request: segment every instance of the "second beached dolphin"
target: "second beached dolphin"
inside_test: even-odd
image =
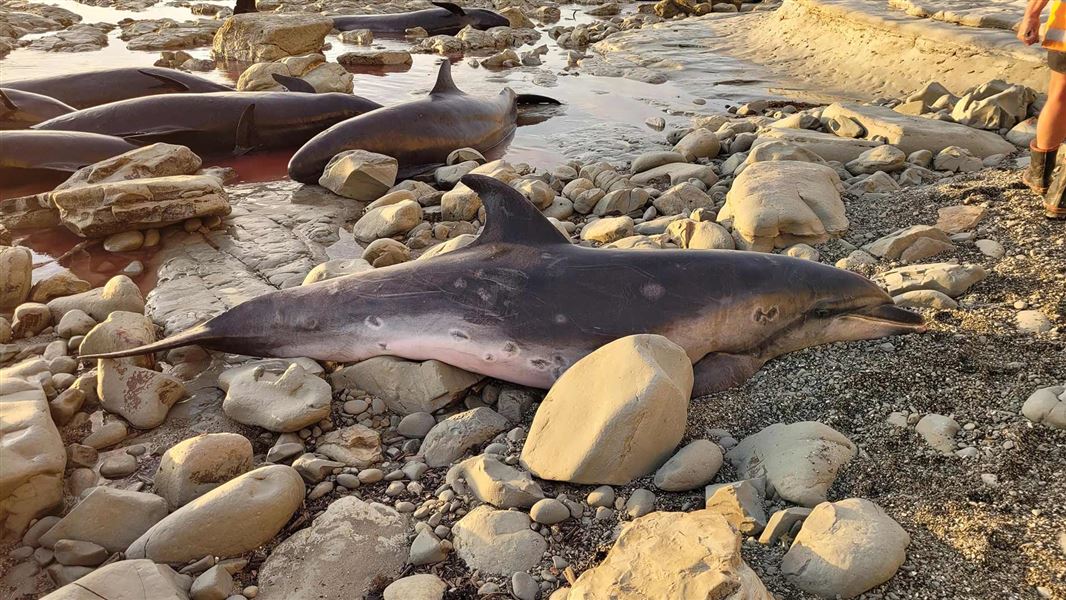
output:
[[[435,85],[427,97],[383,108],[340,123],[315,136],[296,152],[289,162],[288,173],[293,180],[310,184],[317,183],[329,161],[340,152],[358,149],[394,157],[399,163],[399,179],[421,174],[443,164],[453,150],[469,147],[484,153],[506,146],[516,130],[519,104],[559,103],[549,98],[533,95],[519,95],[509,88],[505,88],[495,97],[485,98],[468,95],[457,88],[452,79],[450,61],[443,60]]]
[[[84,358],[122,357],[195,344],[211,349],[252,356],[299,357],[352,363],[384,354],[417,360],[435,359],[480,374],[523,385],[546,388],[578,360],[610,341],[637,333],[661,334],[684,348],[696,367],[695,396],[742,384],[768,360],[788,352],[830,342],[869,339],[924,330],[921,316],[896,307],[886,293],[861,275],[810,261],[778,255],[738,251],[593,249],[573,245],[532,204],[511,187],[487,176],[468,175],[461,181],[480,195],[487,212],[486,227],[470,246],[426,260],[418,260],[259,296],[183,333],[140,348]]]

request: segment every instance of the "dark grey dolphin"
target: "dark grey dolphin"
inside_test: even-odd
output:
[[[592,249],[572,245],[535,207],[510,187],[491,178],[473,175],[462,180],[480,195],[488,214],[485,228],[470,246],[427,260],[420,260],[263,295],[240,305],[184,333],[136,349],[84,358],[120,357],[197,344],[216,350],[254,356],[303,357],[347,363],[387,354],[415,360],[435,359],[481,374],[524,385],[547,388],[573,363],[609,341],[637,333],[660,333],[684,348],[696,366],[696,394],[704,394],[743,383],[770,358],[805,347],[837,341],[868,339],[923,330],[921,317],[896,307],[886,293],[861,275],[814,262],[779,255],[734,251]]]
[[[386,33],[403,34],[406,30],[418,27],[425,29],[429,35],[454,35],[467,26],[482,30],[500,26],[509,26],[509,19],[493,11],[482,9],[465,9],[453,3],[447,2],[431,2],[436,8],[400,13],[345,16],[333,17],[334,28],[341,31],[360,29],[367,29],[377,33]]]
[[[288,166],[289,178],[304,183],[317,183],[326,165],[333,156],[345,150],[360,149],[393,157],[399,162],[399,178],[405,178],[425,172],[444,163],[449,153],[459,148],[470,147],[485,153],[506,145],[516,130],[519,103],[559,103],[553,99],[532,95],[518,95],[507,87],[495,98],[481,98],[467,95],[456,87],[452,79],[450,61],[443,60],[435,85],[427,97],[377,110],[346,121],[330,128],[311,139],[293,155]]]
[[[165,68],[146,67],[142,68],[119,68],[73,73],[56,76],[4,82],[4,87],[48,96],[78,109],[86,108],[138,97],[175,93],[196,93],[233,91],[232,88],[189,73]]]
[[[0,130],[10,130],[25,129],[40,122],[77,110],[72,107],[50,97],[20,90],[0,88]]]
[[[0,131],[0,184],[9,185],[34,181],[45,177],[69,174],[81,168],[135,149],[135,145],[116,137],[91,133],[55,131],[16,130],[12,131]]]
[[[139,143],[163,142],[187,146],[197,153],[209,153],[297,147],[330,126],[380,107],[377,103],[351,94],[337,93],[310,94],[281,92],[220,92],[199,94],[172,94],[131,99],[77,111],[36,125],[33,129],[48,130],[81,131],[111,135]]]

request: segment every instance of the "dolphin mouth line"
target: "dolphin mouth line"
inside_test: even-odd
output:
[[[846,318],[852,318],[871,323],[890,326],[896,328],[921,333],[927,331],[928,327],[921,315],[898,307],[892,304],[885,304],[872,307],[861,312],[856,312],[846,315]]]

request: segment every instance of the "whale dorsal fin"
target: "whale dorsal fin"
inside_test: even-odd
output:
[[[466,14],[462,8],[456,4],[449,2],[440,2],[434,1],[430,3],[437,7],[445,9],[457,16],[465,16]]]
[[[462,183],[477,193],[486,211],[486,221],[485,226],[473,245],[479,245],[497,242],[526,245],[571,244],[570,240],[551,223],[529,200],[510,186],[491,177],[480,175],[466,175],[461,179]]]
[[[3,90],[0,90],[0,102],[10,110],[14,111],[19,109],[18,107]]]
[[[430,92],[430,95],[447,94],[463,94],[463,92],[457,88],[452,78],[451,71],[451,63],[446,57],[441,63],[436,82],[433,88]]]
[[[158,80],[169,86],[176,87],[179,91],[188,92],[189,88],[187,85],[176,79],[157,73],[143,69],[137,70],[142,74]]]
[[[271,76],[277,83],[283,86],[291,92],[316,94],[315,88],[307,81],[297,77],[287,76],[275,73]]]

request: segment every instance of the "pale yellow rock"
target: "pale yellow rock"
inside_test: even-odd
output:
[[[162,456],[159,467],[154,477],[155,492],[166,500],[172,510],[185,505],[222,484],[250,470],[252,466],[253,450],[248,438],[235,433],[210,433],[187,439],[168,449]]]
[[[55,192],[50,196],[58,210],[62,224],[76,234],[85,237],[102,237],[122,231],[160,227],[181,222],[187,219],[216,215],[221,216],[229,214],[230,206],[221,183],[217,178],[205,175],[181,175],[99,183]]]
[[[215,58],[254,62],[275,60],[289,56],[296,56],[320,52],[326,36],[333,28],[332,20],[325,16],[305,14],[277,14],[257,12],[235,15],[228,18],[215,34],[212,51]]]
[[[97,392],[102,406],[109,411],[123,417],[134,427],[140,429],[151,429],[162,424],[171,407],[187,394],[181,382],[172,376],[112,359],[99,359]]]
[[[125,311],[114,311],[103,322],[98,324],[88,332],[79,347],[79,353],[84,355],[115,352],[141,346],[156,341],[156,330],[151,320],[140,313]],[[142,355],[113,360],[120,362],[150,369],[153,363],[152,355]]]
[[[398,203],[379,207],[367,212],[357,221],[352,230],[354,236],[357,240],[368,243],[380,238],[406,233],[422,222],[423,214],[421,206],[416,202],[409,200],[405,200]]]
[[[848,223],[841,197],[843,186],[836,172],[826,165],[799,161],[768,161],[749,164],[735,180],[726,197],[726,203],[717,216],[717,221],[733,228],[740,249],[768,251],[776,247],[784,248],[797,243],[818,244],[847,231]]]
[[[124,275],[119,275],[110,279],[103,287],[97,288],[81,293],[50,300],[47,304],[52,313],[54,321],[59,322],[65,314],[71,310],[78,309],[83,311],[98,322],[106,320],[113,311],[127,311],[139,313],[143,313],[145,306],[143,297],[137,285],[128,277]]]
[[[575,582],[568,596],[568,600],[618,600],[673,599],[768,600],[773,598],[756,574],[743,560],[740,549],[740,537],[720,515],[706,509],[687,513],[656,512],[637,519],[625,526],[603,563],[584,572]]]
[[[182,582],[183,577],[168,566],[156,564],[149,560],[125,560],[109,564],[43,597],[42,600],[99,600],[103,598],[110,600],[188,600],[187,583]]]
[[[21,535],[30,521],[63,501],[63,473],[66,462],[66,454],[62,440],[50,414],[47,398],[40,384],[5,373],[0,379],[0,474],[0,539],[10,541]]]
[[[304,482],[294,468],[284,465],[268,465],[244,474],[214,489],[164,518],[131,544],[126,551],[127,558],[148,558],[161,563],[183,563],[211,555],[221,558],[236,556],[256,548],[273,538],[289,520],[304,500]]]
[[[202,160],[186,146],[163,143],[156,143],[142,147],[80,169],[64,182],[55,188],[56,191],[100,183],[193,174],[201,168]]]
[[[14,308],[28,299],[31,292],[32,254],[28,248],[22,247],[0,246],[0,310],[6,311]]]
[[[684,350],[663,336],[643,334],[622,338],[603,346],[571,366],[554,384],[537,411],[521,454],[521,463],[536,476],[546,479],[589,484],[626,484],[655,470],[669,458],[684,434],[693,380],[692,364]]]
[[[421,362],[411,361],[389,356],[372,358],[340,369],[331,375],[331,381],[336,389],[358,389],[382,399],[391,411],[403,415],[419,412],[433,412],[451,403],[470,387],[481,380],[481,376],[435,360]]]

